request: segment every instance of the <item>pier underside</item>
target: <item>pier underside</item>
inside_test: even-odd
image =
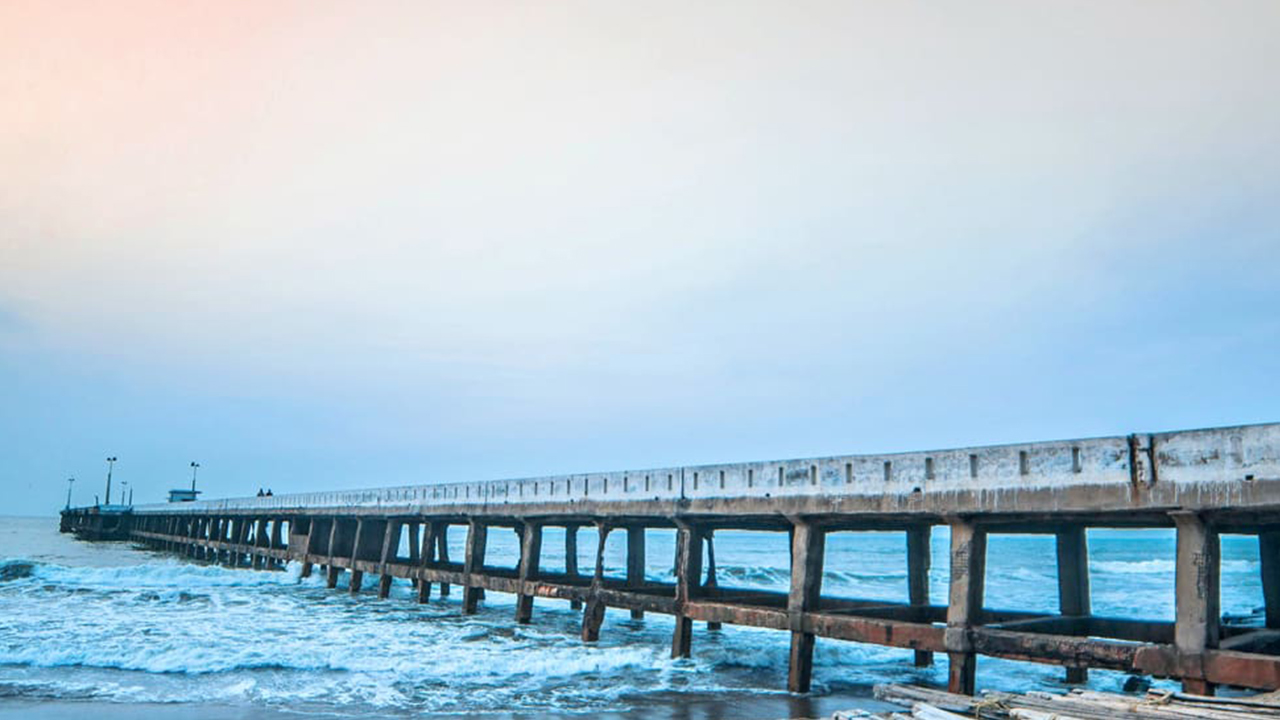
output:
[[[233,567],[277,568],[290,561],[300,563],[306,575],[320,568],[335,586],[340,571],[348,571],[351,592],[362,589],[364,575],[379,576],[378,596],[387,597],[392,577],[415,582],[420,603],[455,586],[464,596],[464,612],[473,612],[484,591],[518,595],[515,622],[531,622],[534,598],[568,600],[584,607],[582,638],[597,640],[605,607],[675,616],[672,655],[687,656],[693,651],[693,623],[746,625],[792,633],[789,689],[800,693],[809,690],[815,636],[915,650],[915,664],[930,665],[936,653],[947,654],[951,691],[973,693],[977,656],[988,656],[1064,666],[1068,682],[1083,682],[1090,667],[1182,680],[1187,690],[1203,694],[1220,684],[1268,690],[1280,688],[1280,573],[1280,526],[1222,525],[1237,533],[1257,535],[1265,558],[1262,567],[1267,604],[1266,626],[1254,628],[1222,625],[1217,609],[1218,530],[1200,515],[1175,513],[1159,526],[1177,528],[1178,622],[1102,617],[1090,613],[1087,535],[1084,523],[1036,524],[1036,530],[1056,538],[1060,613],[1048,614],[986,607],[983,603],[987,534],[1030,531],[1029,519],[951,518],[951,564],[949,604],[928,603],[928,570],[933,525],[906,518],[896,524],[882,520],[867,526],[845,520],[792,518],[746,523],[730,518],[686,516],[656,525],[652,518],[618,518],[594,522],[582,517],[506,517],[321,515],[135,517],[132,537],[150,546]],[[901,530],[905,535],[910,594],[899,602],[822,596],[823,544],[828,532]],[[791,536],[791,592],[729,588],[717,583],[713,564],[716,530],[775,530]],[[538,569],[542,530],[548,527],[564,527],[566,543],[575,546],[578,527],[594,525],[600,538],[595,571],[550,572]],[[646,528],[673,529],[677,535],[674,582],[662,583],[643,578]],[[486,536],[501,529],[519,534],[522,558],[515,569],[485,565]],[[603,539],[614,531],[627,536],[629,578],[603,576]],[[461,526],[467,533],[465,557],[450,559],[440,539],[448,526]]]
[[[979,656],[1061,665],[1067,682],[1083,682],[1091,668],[1178,679],[1189,693],[1210,694],[1218,684],[1272,691],[1280,687],[1280,426],[1269,426],[933,453],[763,463],[213,502],[141,507],[126,520],[131,539],[201,561],[268,570],[296,561],[306,576],[321,570],[332,588],[346,572],[349,591],[362,591],[366,575],[377,576],[376,596],[386,598],[394,577],[413,581],[419,603],[458,588],[464,612],[473,613],[487,591],[517,595],[514,622],[532,622],[537,598],[566,600],[582,608],[582,639],[597,640],[606,607],[674,616],[673,657],[694,653],[694,622],[713,631],[728,623],[791,633],[788,690],[806,693],[812,678],[815,637],[830,638],[910,649],[918,666],[946,660],[951,692],[974,693]],[[1089,528],[1164,528],[1176,531],[1175,622],[1096,616],[1090,607]],[[901,532],[908,578],[906,595],[896,602],[825,596],[822,582],[830,533]],[[1036,534],[1052,537],[1058,573],[1058,613],[987,607],[984,590],[989,561],[986,542],[992,534]],[[715,534],[731,530],[784,533],[790,547],[790,586],[784,593],[722,585],[715,566]],[[1219,606],[1220,534],[1256,536],[1266,613],[1255,628],[1225,624]],[[949,527],[950,561],[946,605],[930,604],[929,571],[934,528]],[[671,582],[646,578],[646,529],[675,532]],[[512,569],[486,563],[488,538],[494,532],[514,532],[519,539],[519,563]],[[565,570],[541,567],[546,528],[564,528]],[[620,577],[605,574],[605,542],[616,533],[626,537],[626,568]],[[578,568],[578,529],[595,528],[594,567]],[[63,528],[77,532],[96,521],[91,511],[68,510]],[[449,557],[448,528],[467,533],[462,556]]]

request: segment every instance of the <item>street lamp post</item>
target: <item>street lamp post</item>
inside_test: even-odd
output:
[[[121,504],[128,504],[126,492],[129,484],[128,481],[122,481],[120,489],[120,494]]]
[[[74,477],[68,479],[68,491],[66,507],[67,509],[71,509],[72,486],[75,481]]]
[[[193,461],[189,464],[192,469],[192,480],[191,489],[194,494],[196,487],[196,479],[198,468],[200,467],[199,463]]]
[[[108,463],[108,470],[106,487],[105,502],[106,505],[110,505],[111,501],[111,483],[113,466],[118,457],[112,456],[106,459]]]

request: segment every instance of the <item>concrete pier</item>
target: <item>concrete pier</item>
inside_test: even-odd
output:
[[[350,592],[362,592],[365,573],[379,576],[376,596],[386,598],[395,577],[416,581],[418,602],[427,602],[434,584],[444,596],[454,584],[463,588],[463,612],[475,613],[486,591],[517,595],[515,623],[535,622],[535,598],[566,600],[583,609],[582,639],[598,640],[606,607],[627,609],[637,621],[652,613],[673,615],[672,656],[696,654],[695,621],[713,629],[725,623],[775,629],[792,635],[787,689],[805,693],[811,686],[816,639],[831,638],[910,649],[918,666],[946,658],[950,691],[973,693],[982,656],[1060,665],[1068,682],[1083,682],[1090,667],[1178,679],[1189,692],[1208,694],[1221,684],[1269,690],[1280,686],[1280,424],[886,455],[861,455],[293,495],[142,506],[111,519],[113,531],[153,547],[213,562],[268,569],[299,561],[305,574],[323,566],[329,588],[348,570]],[[1175,620],[1112,618],[1092,614],[1087,533],[1090,528],[1172,528],[1177,532]],[[830,532],[891,531],[902,533],[908,594],[895,602],[824,595],[823,572],[857,568],[831,567],[824,548]],[[991,534],[1040,534],[1055,538],[1059,612],[988,608],[983,594],[987,569],[1002,560],[986,552]],[[790,549],[790,590],[784,593],[728,587],[715,576],[714,537],[723,529],[785,533]],[[1266,627],[1225,626],[1219,610],[1220,534],[1250,534],[1259,538]],[[675,531],[674,579],[660,582],[645,577],[646,529]],[[950,528],[947,604],[930,603],[929,576],[933,528]],[[490,530],[517,533],[520,550],[516,568],[493,567],[485,554]],[[108,522],[97,508],[64,511],[62,528],[92,539]],[[541,561],[544,530],[565,529],[565,572],[549,571]],[[613,531],[626,537],[626,567],[617,578],[605,572],[604,546]],[[590,524],[598,529],[591,574],[579,574],[577,529]],[[459,563],[448,556],[448,528],[466,531],[465,555]]]

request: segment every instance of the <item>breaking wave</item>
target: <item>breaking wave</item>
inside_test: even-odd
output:
[[[1149,559],[1132,561],[1110,560],[1093,560],[1089,565],[1094,572],[1100,572],[1116,574],[1143,574],[1166,575],[1172,577],[1176,570],[1176,562],[1172,559]],[[1243,559],[1234,559],[1221,562],[1221,572],[1234,573],[1256,572],[1260,565],[1255,561]]]
[[[622,712],[647,703],[672,704],[671,697],[774,695],[786,687],[789,633],[732,626],[713,633],[697,622],[692,659],[669,658],[673,621],[657,613],[633,623],[625,611],[609,610],[598,644],[580,642],[581,614],[562,601],[537,599],[533,626],[517,626],[512,619],[513,596],[491,592],[476,615],[461,614],[460,591],[419,606],[407,581],[395,580],[390,601],[375,600],[376,578],[366,576],[364,593],[327,589],[320,572],[304,580],[296,563],[281,573],[192,564],[169,556],[70,543],[53,554],[0,559],[0,699],[62,699],[130,703],[214,703],[346,716],[363,712],[589,714]],[[1172,545],[1143,545],[1102,536],[1091,541],[1094,609],[1100,613],[1161,619],[1172,613]],[[913,668],[909,651],[822,639],[817,643],[814,687],[840,692],[878,682],[945,682],[945,661],[930,668]],[[828,549],[822,592],[833,597],[906,599],[906,566],[900,537]],[[987,590],[993,607],[1057,607],[1056,563],[1041,546],[1007,544],[989,560]],[[718,537],[718,584],[785,592],[790,584],[786,545],[727,534]],[[1224,561],[1223,608],[1232,611],[1251,609],[1259,597],[1257,557],[1237,548]],[[1056,670],[984,660],[992,685],[1056,685]],[[650,542],[649,578],[669,582],[673,545]],[[946,545],[935,548],[930,588],[934,603],[947,601]],[[626,567],[615,556],[605,570],[616,577]],[[496,551],[492,562],[513,566],[515,559]]]

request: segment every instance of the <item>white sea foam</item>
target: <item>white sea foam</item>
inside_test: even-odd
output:
[[[1119,561],[1093,560],[1090,564],[1091,571],[1124,575],[1131,574],[1163,574],[1172,576],[1176,571],[1176,560],[1160,558],[1143,560],[1127,561]],[[1227,573],[1236,573],[1257,572],[1259,567],[1256,561],[1242,559],[1226,560],[1221,563],[1221,571]]]
[[[628,621],[625,611],[610,611],[599,644],[579,642],[580,615],[563,602],[537,600],[533,626],[516,626],[511,619],[512,596],[490,592],[477,616],[461,615],[457,588],[449,599],[418,606],[408,582],[396,580],[389,601],[376,601],[370,576],[361,595],[326,588],[320,573],[302,581],[297,564],[284,573],[226,569],[104,546],[92,546],[94,568],[68,561],[0,560],[0,697],[105,699],[132,702],[209,702],[351,714],[384,707],[395,713],[512,711],[592,713],[622,711],[648,696],[672,693],[776,693],[784,689],[789,641],[788,633],[730,626],[720,633],[706,633],[698,622],[692,660],[669,659],[672,619],[651,613],[641,624]],[[1172,559],[1135,559],[1134,548],[1102,537],[1094,548],[1095,610],[1102,613],[1151,615],[1160,599],[1139,597],[1135,587],[1158,587],[1173,573]],[[914,669],[905,650],[819,639],[815,661],[815,684],[838,687],[888,680],[943,681],[941,668]],[[849,597],[895,597],[906,588],[901,539],[829,552],[823,593]],[[790,585],[785,543],[769,543],[717,534],[721,586],[745,585],[783,591]],[[1041,555],[1010,553],[992,560],[987,591],[1002,607],[1057,602],[1052,562]],[[1224,561],[1224,608],[1248,602],[1256,590],[1256,561],[1237,555]],[[670,582],[669,551],[651,542],[649,576]],[[944,547],[931,573],[934,600],[944,601],[947,575]],[[62,549],[57,557],[75,559],[73,549]],[[1124,594],[1114,590],[1127,577]],[[605,564],[620,573],[619,562]]]

